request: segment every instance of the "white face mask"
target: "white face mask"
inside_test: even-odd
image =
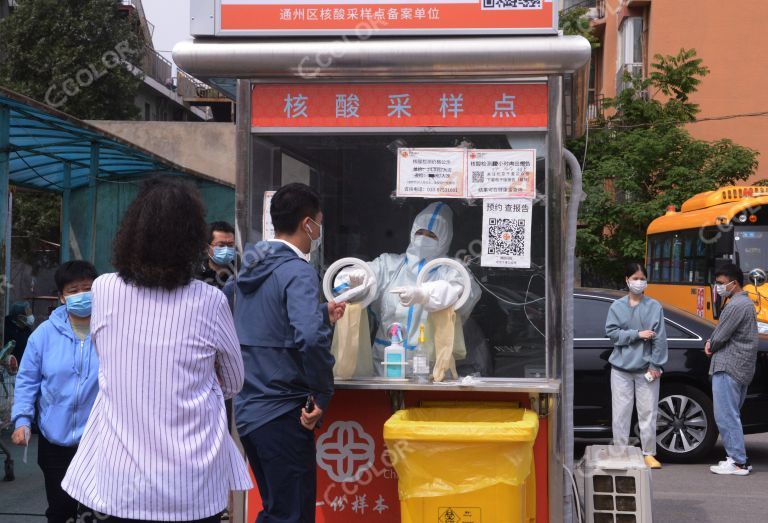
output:
[[[318,226],[320,232],[318,238],[313,239],[310,233],[311,229],[307,224],[306,229],[306,233],[310,240],[311,241],[310,252],[314,252],[317,251],[322,243],[323,231],[323,225],[319,224],[310,218],[311,222]]]
[[[28,315],[27,317],[26,315],[26,320],[27,324],[31,327],[34,325],[35,319],[34,315]]]
[[[432,238],[424,235],[416,235],[411,243],[411,245],[408,250],[411,254],[420,259],[430,259],[436,257],[439,253],[439,244],[438,240]]]
[[[629,291],[633,294],[638,295],[643,293],[647,286],[647,280],[627,280],[627,284]]]
[[[733,281],[730,282],[726,284],[716,284],[715,286],[715,290],[718,295],[723,298],[731,296],[732,292],[727,290],[728,286],[729,286],[735,282]]]

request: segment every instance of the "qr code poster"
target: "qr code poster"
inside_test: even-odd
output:
[[[398,148],[396,196],[401,197],[444,198],[464,198],[466,194],[465,184],[466,178],[466,149],[460,148]]]
[[[535,198],[535,181],[536,153],[535,149],[507,150],[485,150],[473,149],[468,152],[467,168],[468,172],[468,188],[469,198]]]
[[[532,201],[527,199],[485,199],[483,203],[483,220],[481,266],[485,267],[530,268]]]
[[[482,0],[482,8],[486,10],[491,9],[542,9],[542,0]]]
[[[262,236],[264,241],[275,239],[276,235],[272,221],[270,211],[272,198],[276,191],[265,191],[263,198]]]

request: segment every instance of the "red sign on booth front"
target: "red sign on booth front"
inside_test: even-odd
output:
[[[354,35],[365,38],[373,34],[555,34],[557,30],[557,3],[552,0],[279,0],[220,0],[220,10],[218,35],[262,36],[267,35],[283,36],[321,34],[326,35]]]
[[[383,391],[337,390],[321,429],[317,431],[316,446],[317,480],[316,523],[398,523],[400,519],[400,506],[397,477],[383,439],[383,425],[392,413],[388,397]],[[254,522],[262,506],[257,487],[248,493],[247,521]]]
[[[533,84],[326,84],[317,85],[291,84],[256,85],[252,92],[252,126],[256,128],[329,128],[349,129],[374,128],[413,128],[436,127],[463,128],[508,128],[544,129],[547,125],[547,85]]]

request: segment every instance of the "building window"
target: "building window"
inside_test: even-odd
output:
[[[617,80],[616,84],[617,94],[629,86],[623,79],[625,71],[629,73],[633,76],[640,77],[643,75],[643,17],[628,17],[623,22],[619,30],[618,47]]]
[[[144,117],[145,121],[150,121],[151,119],[151,107],[149,103],[145,103],[144,106]]]

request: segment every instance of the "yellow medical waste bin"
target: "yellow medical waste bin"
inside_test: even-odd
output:
[[[467,403],[460,406],[403,409],[395,413],[384,425],[384,437],[392,463],[398,475],[398,487],[401,504],[401,522],[406,523],[526,523],[535,521],[535,486],[533,459],[533,446],[538,430],[538,416],[531,410]]]

